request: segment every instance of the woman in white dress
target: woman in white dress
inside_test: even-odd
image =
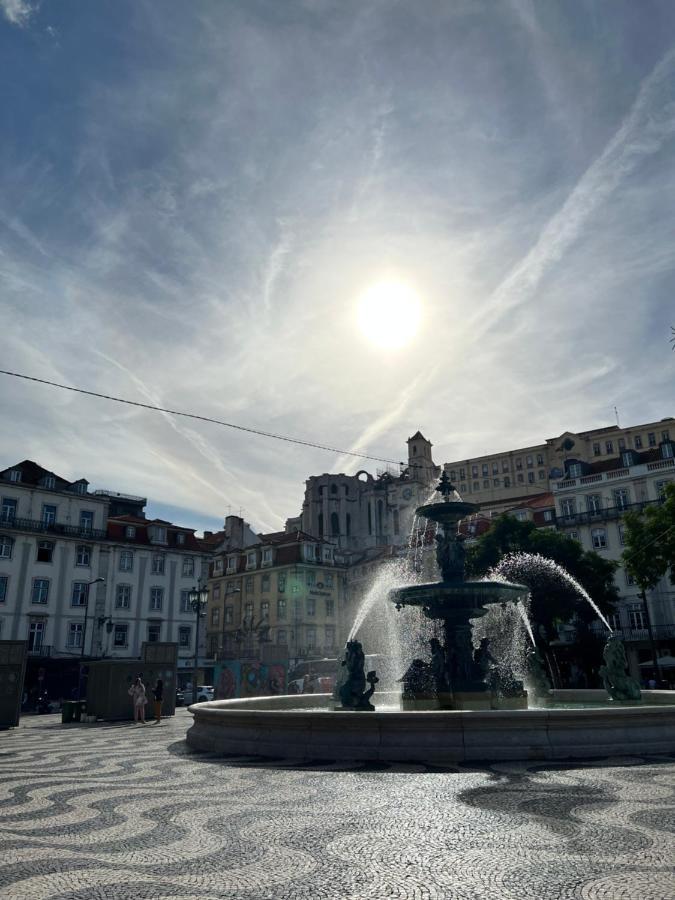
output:
[[[134,721],[145,724],[145,707],[147,703],[146,690],[139,674],[129,689],[128,694],[132,697],[134,716]]]

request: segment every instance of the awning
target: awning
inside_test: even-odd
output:
[[[668,668],[675,667],[675,658],[671,655],[664,655],[666,656],[659,657],[657,661],[658,665],[663,668]],[[647,661],[640,664],[640,667],[649,667],[653,668],[655,665],[654,661]]]

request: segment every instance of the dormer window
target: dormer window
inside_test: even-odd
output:
[[[136,530],[135,526],[129,525],[125,527],[125,537],[131,539],[135,538],[136,534]]]
[[[227,558],[227,570],[226,568],[227,573],[235,573],[237,570],[237,556],[232,556]]]
[[[256,551],[249,551],[246,555],[246,569],[254,569],[256,566]]]
[[[314,561],[316,557],[316,552],[314,544],[305,543],[303,546],[303,555],[305,560]]]
[[[262,565],[267,566],[272,565],[273,559],[273,552],[272,548],[264,548],[262,552]]]
[[[56,481],[54,475],[47,475],[44,480],[44,487],[51,490],[55,489]]]
[[[148,530],[150,539],[152,543],[156,543],[167,544],[167,529],[162,526],[151,526]]]
[[[11,470],[9,474],[11,482],[17,483],[21,481],[22,475],[21,470],[15,469]]]
[[[185,543],[185,534],[183,533],[177,533],[176,536],[176,544],[179,545],[184,545]]]

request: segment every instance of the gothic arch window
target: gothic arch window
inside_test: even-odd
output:
[[[333,536],[337,536],[340,534],[339,521],[339,515],[335,512],[331,514],[331,533]]]
[[[318,516],[318,533],[320,537],[322,537],[324,532],[323,514],[321,512]]]
[[[335,484],[331,484],[331,486],[330,490],[331,494],[337,494],[338,492],[338,486]]]

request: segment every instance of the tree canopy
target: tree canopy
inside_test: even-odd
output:
[[[614,582],[614,573],[618,564],[593,552],[585,551],[578,542],[557,531],[538,529],[531,521],[522,522],[503,514],[467,551],[467,574],[474,576],[484,575],[508,554],[522,552],[541,555],[559,564],[582,585],[603,613],[611,612],[618,597],[618,591]],[[537,625],[543,625],[549,634],[554,633],[557,623],[568,621],[575,617],[588,624],[598,616],[588,603],[580,600],[570,588],[557,582],[532,584],[531,589],[531,617]]]
[[[623,557],[626,568],[643,591],[654,588],[663,576],[669,573],[671,582],[675,583],[675,483],[671,483],[666,486],[662,503],[649,506],[638,512],[630,511],[624,518],[624,539],[626,547]]]

